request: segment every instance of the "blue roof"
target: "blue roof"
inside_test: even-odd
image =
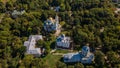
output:
[[[57,38],[57,41],[62,41],[62,39],[61,38]]]
[[[94,54],[90,53],[90,49],[89,46],[83,46],[82,51],[83,52],[73,53],[69,53],[64,55],[64,62],[75,62],[88,63],[92,63],[92,61],[94,58]],[[83,56],[83,53],[87,54],[87,56]]]
[[[78,53],[80,52],[76,53],[69,53],[65,55],[64,56],[64,62],[79,62],[81,60],[80,56],[82,56]]]
[[[63,34],[60,36],[63,38],[66,36]]]
[[[90,48],[88,46],[84,46],[83,45],[82,50],[86,51],[90,51]]]

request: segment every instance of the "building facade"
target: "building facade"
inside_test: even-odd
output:
[[[71,41],[70,37],[66,37],[63,33],[62,35],[58,36],[56,40],[56,46],[57,48],[70,49],[71,47]]]

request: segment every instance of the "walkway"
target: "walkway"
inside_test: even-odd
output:
[[[55,35],[56,38],[61,32],[61,25],[59,25],[59,29],[56,31],[54,35]]]
[[[57,50],[55,49],[54,49],[50,51],[50,54],[55,52]]]

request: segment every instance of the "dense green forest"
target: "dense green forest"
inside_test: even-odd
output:
[[[120,12],[116,13],[114,12],[118,6],[118,5],[114,3],[110,0],[0,0],[0,68],[120,68]],[[71,64],[67,64],[63,63],[60,59],[56,58],[61,56],[51,56],[49,53],[51,49],[51,45],[55,45],[55,38],[53,33],[46,33],[43,28],[43,22],[49,17],[55,17],[56,13],[58,15],[60,19],[60,23],[62,26],[62,30],[61,34],[63,33],[72,38],[74,46],[73,47],[75,51],[79,51],[81,48],[86,42],[91,44],[90,45],[91,50],[95,55],[95,59],[93,63],[91,64],[85,64],[79,63]],[[41,41],[42,42],[41,44],[45,46],[47,50],[48,55],[43,58],[34,58],[34,56],[30,55],[25,55],[26,48],[23,46],[24,42],[28,39],[29,35],[35,35],[37,34],[45,36],[45,40]],[[19,11],[23,8],[26,12],[25,13],[14,18],[11,14],[15,9]],[[58,7],[56,6],[60,6],[60,10],[57,12],[50,8],[54,7]],[[52,64],[52,61],[56,62]],[[49,59],[52,58],[52,60]]]

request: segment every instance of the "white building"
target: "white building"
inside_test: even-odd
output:
[[[21,11],[14,10],[12,13],[12,15],[21,15],[25,13],[25,10],[21,10]]]
[[[90,50],[89,46],[83,46],[83,47],[81,52],[73,53],[69,53],[64,55],[63,58],[64,62],[66,63],[79,62],[84,63],[85,64],[86,63],[88,64],[92,63],[93,59],[94,61],[94,54],[90,52]]]
[[[27,11],[23,10],[17,11],[19,10],[14,10],[11,14],[13,18],[16,18],[20,15],[22,15]]]
[[[57,15],[56,15],[55,19],[51,18],[51,17],[44,22],[44,30],[49,32],[54,31],[56,31],[60,29],[59,19]]]
[[[29,38],[29,40],[24,42],[24,46],[26,46],[26,50],[27,48],[26,53],[27,54],[31,54],[37,57],[38,57],[44,52],[44,48],[42,51],[41,48],[36,48],[35,44],[37,43],[35,42],[41,39],[42,41],[42,38],[43,40],[42,35],[31,35]]]
[[[67,49],[71,48],[71,41],[70,37],[67,37],[63,34],[61,35],[58,37],[57,36],[56,42],[57,48],[63,48]]]

